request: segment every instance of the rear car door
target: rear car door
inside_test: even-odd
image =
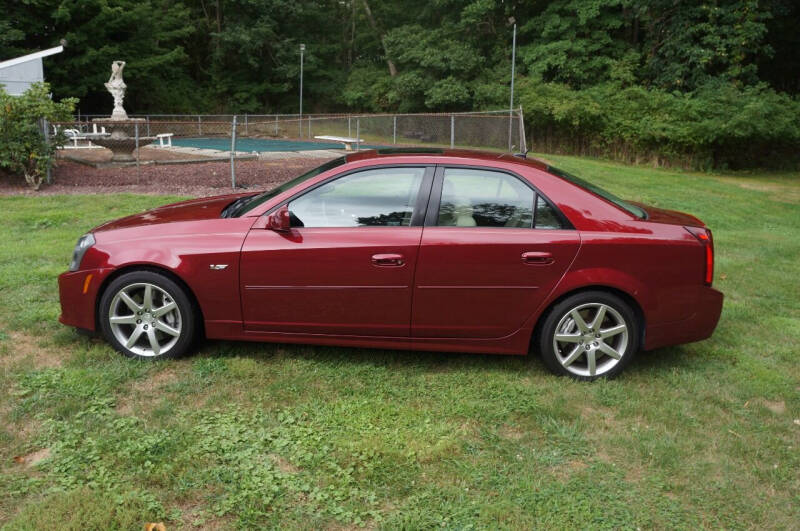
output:
[[[412,314],[412,337],[445,338],[500,338],[517,331],[542,302],[563,275],[577,253],[580,241],[578,233],[547,199],[540,194],[524,179],[508,172],[487,168],[449,166],[437,168],[418,258]]]
[[[416,165],[383,167],[358,170],[339,175],[287,201],[293,228],[285,233],[255,228],[250,231],[243,246],[241,258],[241,288],[245,329],[253,331],[361,336],[409,337],[413,277],[434,167]]]

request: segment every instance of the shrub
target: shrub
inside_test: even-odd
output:
[[[521,102],[524,108],[527,130],[532,138],[532,146],[535,150],[604,156],[632,162],[650,160],[659,165],[674,165],[701,169],[786,166],[797,163],[800,152],[800,100],[775,91],[763,85],[741,88],[723,82],[708,84],[690,93],[671,92],[638,86],[622,87],[612,83],[576,90],[560,84],[538,82],[528,79],[520,83]]]
[[[70,119],[78,99],[70,98],[55,103],[49,96],[49,85],[36,83],[21,96],[10,96],[0,85],[0,167],[8,170],[13,174],[24,176],[26,181],[34,190],[38,189],[47,170],[52,163],[55,149],[64,142],[63,135],[54,135],[52,142],[47,142],[38,122],[43,118],[50,121],[65,121]]]

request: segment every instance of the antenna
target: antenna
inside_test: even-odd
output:
[[[527,155],[530,150],[530,148],[528,148],[523,152],[515,153],[514,156],[517,157],[524,159],[527,159]]]

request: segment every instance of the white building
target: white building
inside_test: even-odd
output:
[[[5,61],[0,62],[0,83],[9,94],[14,95],[20,95],[24,92],[34,83],[44,81],[42,58],[59,53],[63,51],[63,46],[59,46],[54,48],[49,49]]]

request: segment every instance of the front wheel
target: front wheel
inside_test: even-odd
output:
[[[100,325],[106,340],[118,351],[131,358],[152,360],[177,357],[186,352],[192,343],[196,328],[196,319],[191,302],[183,288],[171,279],[161,274],[150,271],[136,271],[122,275],[110,283],[103,295],[100,304]]]
[[[590,291],[571,296],[555,305],[544,321],[539,339],[540,354],[547,367],[556,374],[567,375],[580,380],[593,380],[601,377],[610,378],[618,375],[631,360],[638,349],[639,341],[639,328],[635,313],[626,302],[612,294],[600,291]]]

